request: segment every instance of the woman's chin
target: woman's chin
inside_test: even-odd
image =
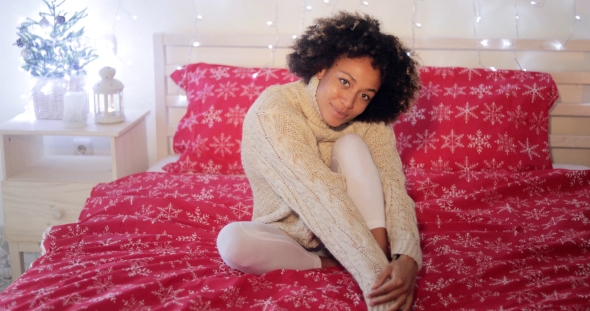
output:
[[[329,123],[327,121],[327,124],[331,127],[336,128],[341,126],[347,122],[344,121],[333,121]]]

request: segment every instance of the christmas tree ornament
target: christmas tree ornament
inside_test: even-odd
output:
[[[71,15],[58,8],[67,0],[56,1],[52,0],[43,0],[47,8],[47,12],[40,12],[40,20],[28,18],[17,27],[18,38],[14,44],[21,49],[22,69],[36,79],[32,96],[36,119],[62,119],[64,111],[63,95],[68,91],[70,79],[76,79],[76,85],[84,83],[85,79],[80,77],[85,76],[84,66],[99,57],[91,42],[84,41],[84,28],[77,25],[80,20],[87,16],[86,9]],[[65,85],[64,89],[59,88]]]
[[[30,50],[26,49],[23,49],[21,52],[21,56],[25,59],[27,59],[31,57],[31,53]]]
[[[101,78],[101,80],[93,86],[94,94],[94,101],[95,121],[98,123],[108,124],[121,122],[125,120],[123,105],[123,93],[124,84],[113,77],[116,73],[116,69],[109,67],[104,67],[98,71]]]
[[[47,28],[51,26],[51,25],[48,20],[44,17],[43,17],[41,21],[40,20],[39,25],[43,28]]]

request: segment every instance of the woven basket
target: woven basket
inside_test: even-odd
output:
[[[85,88],[86,82],[86,75],[78,75],[67,78],[52,78],[38,77],[33,87],[32,94],[33,105],[35,113],[36,119],[54,119],[59,120],[63,119],[64,111],[64,94],[70,91],[78,92],[82,91],[86,92]],[[86,113],[89,109],[88,96],[87,97]]]
[[[37,119],[57,119],[61,120],[63,118],[64,106],[63,96],[68,90],[69,81],[65,78],[51,78],[39,77],[35,83],[32,90],[32,98],[35,115]]]

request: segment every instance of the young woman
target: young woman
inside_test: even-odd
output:
[[[263,92],[247,113],[244,123],[242,146],[242,162],[252,188],[254,199],[253,221],[232,223],[223,228],[218,237],[217,244],[222,258],[229,266],[247,273],[261,274],[276,269],[309,269],[341,265],[350,272],[360,286],[371,310],[409,310],[412,303],[416,274],[421,264],[421,256],[414,204],[405,189],[405,179],[390,122],[409,108],[419,88],[418,67],[398,38],[380,32],[379,22],[369,16],[342,12],[333,17],[318,19],[293,45],[294,52],[287,57],[290,71],[300,77],[302,81],[269,88]]]

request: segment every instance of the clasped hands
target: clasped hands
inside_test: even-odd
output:
[[[416,276],[418,269],[417,263],[410,257],[406,255],[401,255],[398,259],[390,262],[379,274],[375,283],[367,295],[368,301],[370,306],[374,306],[388,302],[394,302],[388,310],[401,310],[406,311],[410,310],[413,300]]]

